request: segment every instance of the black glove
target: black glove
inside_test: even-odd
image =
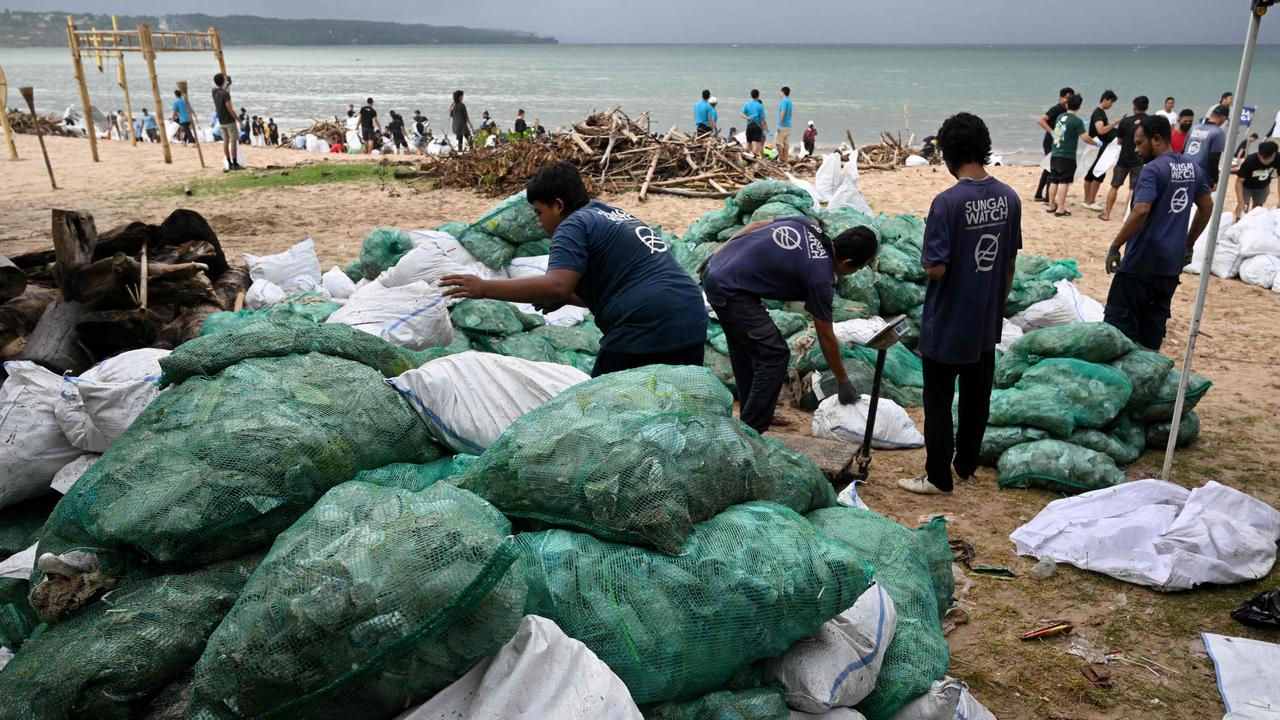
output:
[[[844,405],[855,404],[859,399],[859,394],[852,381],[848,379],[838,384],[837,392],[840,404]]]
[[[1186,245],[1184,252],[1184,265],[1188,265],[1192,263],[1194,259],[1194,245]]]
[[[1106,272],[1109,274],[1113,274],[1118,270],[1122,258],[1120,248],[1112,246],[1110,249],[1106,258]]]

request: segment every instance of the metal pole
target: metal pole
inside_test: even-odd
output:
[[[92,158],[95,162],[99,162],[96,133],[96,126],[93,119],[91,105],[82,62],[79,45],[72,16],[67,16],[67,30],[69,46],[73,61],[73,66],[84,110],[86,128],[90,146]]]
[[[119,25],[117,16],[113,15],[112,20],[114,45],[116,49],[117,71],[117,81],[123,92],[127,122],[127,133],[131,146],[136,146],[138,139],[134,130],[134,122],[129,91],[126,77],[124,55],[120,47]]]
[[[1230,124],[1219,170],[1219,179],[1214,201],[1213,215],[1210,219],[1198,291],[1189,330],[1185,356],[1180,378],[1161,475],[1161,479],[1169,481],[1194,354],[1209,283],[1210,272],[1231,177],[1230,171],[1240,122],[1238,117]],[[1270,3],[1259,0],[1254,0],[1245,41],[1242,61],[1235,90],[1234,103],[1236,107],[1243,107],[1262,16]]]

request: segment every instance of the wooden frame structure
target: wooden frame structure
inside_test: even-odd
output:
[[[156,54],[160,52],[212,52],[215,56],[222,74],[227,75],[220,34],[216,27],[203,31],[175,31],[153,32],[148,24],[142,24],[135,30],[120,31],[117,17],[112,18],[113,29],[109,31],[89,30],[77,30],[72,16],[67,16],[67,35],[74,71],[80,94],[87,126],[92,158],[95,162],[99,161],[96,132],[93,122],[91,104],[84,71],[83,58],[95,56],[100,70],[104,53],[110,53],[118,62],[118,81],[124,93],[129,126],[127,131],[132,143],[137,143],[133,127],[133,117],[124,68],[124,53],[131,52],[141,53],[147,67],[156,114],[161,119],[157,122],[165,163],[173,163],[166,126],[164,121],[163,102],[155,69]],[[198,128],[193,124],[198,146],[199,142]]]

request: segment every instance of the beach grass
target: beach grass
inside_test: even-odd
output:
[[[248,170],[226,173],[214,178],[195,178],[183,184],[170,187],[166,195],[214,195],[231,193],[247,190],[279,187],[374,181],[381,182],[391,181],[398,165],[383,162],[377,163],[354,162],[334,163],[323,162],[302,166],[264,170]]]

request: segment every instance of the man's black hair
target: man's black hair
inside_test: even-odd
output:
[[[946,162],[952,166],[959,166],[971,162],[976,162],[984,165],[989,162],[992,146],[989,130],[981,118],[970,113],[960,112],[946,119],[937,134],[938,142]]]
[[[1258,154],[1261,156],[1271,156],[1276,154],[1277,150],[1277,143],[1271,140],[1267,140],[1259,144],[1258,149]]]
[[[1139,126],[1143,131],[1149,141],[1157,137],[1161,137],[1167,145],[1170,142],[1172,130],[1171,125],[1166,117],[1159,115],[1154,115],[1145,120],[1143,124]]]
[[[1104,91],[1100,98],[1100,102],[1105,101],[1116,101],[1118,98],[1117,94],[1112,90],[1109,89]]]
[[[589,196],[578,169],[573,163],[563,161],[543,166],[526,185],[526,199],[531,203],[535,201],[550,206],[557,198],[563,202],[565,216],[583,207],[589,202]]]
[[[175,97],[180,98],[181,98],[182,95],[181,90],[176,89],[174,93]]]
[[[878,249],[878,243],[876,233],[871,228],[864,226],[857,226],[844,231],[834,238],[832,242],[835,259],[839,261],[850,260],[859,268],[866,266],[876,256]]]
[[[752,89],[750,92],[750,97],[753,99],[758,99],[760,94],[758,89]]]
[[[1141,95],[1134,98],[1133,103],[1133,108],[1140,112],[1146,112],[1149,107],[1149,101],[1148,97],[1144,95]]]
[[[367,98],[366,103],[368,105],[372,105],[374,104],[374,100],[370,97],[371,98]]]
[[[523,109],[518,109],[518,115],[525,114],[525,110]]]
[[[1165,102],[1176,101],[1174,97],[1172,96],[1170,96],[1165,99]]]
[[[1178,116],[1179,118],[1186,117],[1191,117],[1194,119],[1195,115],[1195,111],[1190,108],[1185,108],[1180,111]]]
[[[1083,97],[1077,94],[1071,96],[1068,101],[1068,110],[1079,110],[1083,104]]]
[[[1220,102],[1224,101],[1228,98],[1234,98],[1234,93],[1230,91],[1223,93],[1220,98]]]
[[[708,100],[711,95],[709,89],[705,89],[701,91],[701,96],[703,100]]]
[[[1059,98],[1074,95],[1075,91],[1070,87],[1063,87],[1059,92]]]
[[[791,91],[789,87],[790,86],[784,86],[780,89],[784,96],[788,96],[789,97]]]
[[[461,100],[464,95],[464,91],[460,89],[453,91],[452,98],[455,103]]]
[[[213,79],[215,86],[219,87],[223,86],[225,82],[225,78],[222,73],[218,73],[214,75]]]

